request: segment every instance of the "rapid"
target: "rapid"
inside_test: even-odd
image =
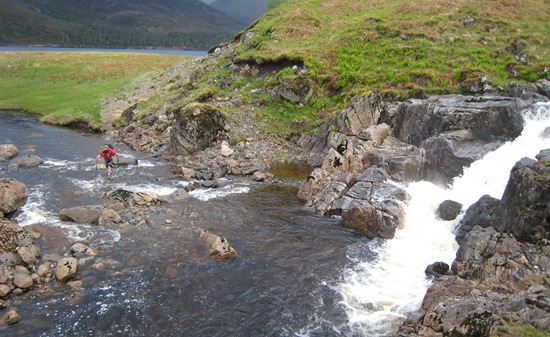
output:
[[[139,164],[116,167],[113,178],[107,178],[104,171],[94,169],[95,158],[105,142],[114,143],[100,136],[41,124],[31,117],[0,113],[0,144],[16,144],[21,155],[34,154],[44,159],[45,163],[39,167],[8,171],[6,163],[0,163],[1,177],[15,178],[25,183],[29,191],[29,201],[16,215],[17,222],[42,233],[38,240],[44,253],[64,254],[73,243],[82,242],[96,250],[97,255],[79,268],[77,278],[82,280],[82,288],[76,290],[59,284],[53,294],[41,296],[24,294],[13,303],[22,318],[17,325],[0,328],[2,336],[344,336],[392,336],[407,314],[417,310],[431,282],[423,273],[426,266],[437,261],[452,263],[457,247],[452,231],[457,221],[442,221],[435,216],[438,205],[447,198],[463,203],[463,211],[485,194],[501,198],[511,167],[522,157],[534,157],[541,149],[550,148],[550,138],[540,138],[541,131],[550,126],[550,105],[540,104],[535,111],[526,113],[524,133],[514,141],[507,143],[473,164],[446,189],[426,182],[410,183],[406,189],[412,198],[407,208],[406,224],[393,240],[370,239],[356,235],[341,225],[339,217],[320,217],[305,209],[292,184],[264,184],[239,180],[229,181],[225,188],[191,191],[189,198],[164,205],[162,212],[154,213],[152,223],[116,229],[60,221],[59,212],[62,208],[98,204],[101,194],[119,188],[135,191],[147,191],[166,196],[185,187],[187,182],[173,176],[168,164],[157,158],[133,151],[121,144],[113,144],[120,155],[136,158]],[[196,233],[199,227],[224,236],[240,255],[233,261],[212,260]]]

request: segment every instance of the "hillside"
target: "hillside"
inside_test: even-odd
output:
[[[509,81],[525,83],[548,77],[550,65],[550,10],[549,1],[528,0],[519,2],[492,0],[480,4],[474,0],[368,1],[350,1],[290,0],[263,15],[257,22],[238,35],[232,43],[212,49],[208,65],[194,71],[192,90],[181,90],[182,86],[188,88],[187,79],[174,81],[173,90],[158,95],[165,96],[152,98],[181,106],[194,101],[221,102],[238,99],[241,103],[239,108],[222,107],[229,116],[246,107],[254,107],[253,117],[264,125],[264,131],[285,139],[294,141],[316,124],[318,120],[335,115],[355,97],[377,91],[387,100],[398,100],[442,93],[481,94],[485,92],[506,91]],[[138,107],[145,114],[148,108],[145,103]]]
[[[267,12],[269,9],[267,5],[268,0],[216,0],[212,2],[209,5],[220,10],[227,14],[237,18],[241,21],[251,23]]]
[[[214,44],[230,40],[235,33],[245,28],[246,24],[198,0],[148,0],[136,1],[120,0],[116,1],[96,0],[88,1],[66,0],[53,1],[31,0],[0,0],[0,45],[51,44],[69,46],[136,47],[168,47],[206,49]]]

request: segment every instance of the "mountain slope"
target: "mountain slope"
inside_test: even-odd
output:
[[[50,1],[44,0],[0,0],[0,44],[41,44],[82,45],[125,47],[147,46],[193,48],[202,43],[203,48],[225,40],[244,28],[246,24],[197,0],[144,0],[138,1],[120,0],[116,1],[96,0],[89,1],[67,0]],[[199,42],[200,38],[208,42]]]
[[[251,23],[257,19],[269,10],[266,4],[267,0],[215,0],[209,5],[220,10],[230,15],[239,19],[244,22]]]

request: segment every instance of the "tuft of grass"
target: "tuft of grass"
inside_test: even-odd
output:
[[[93,52],[0,52],[0,109],[21,109],[40,116],[43,122],[59,125],[88,124],[92,129],[99,130],[103,129],[103,122],[100,116],[100,100],[114,93],[144,74],[163,69],[182,61],[186,56],[131,53]]]

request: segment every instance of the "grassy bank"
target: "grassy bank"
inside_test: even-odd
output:
[[[58,125],[70,125],[80,123],[86,123],[98,130],[102,128],[99,103],[101,99],[122,90],[126,84],[147,73],[160,70],[182,61],[185,56],[132,53],[94,52],[0,52],[0,109],[21,109],[40,116],[42,122]]]

